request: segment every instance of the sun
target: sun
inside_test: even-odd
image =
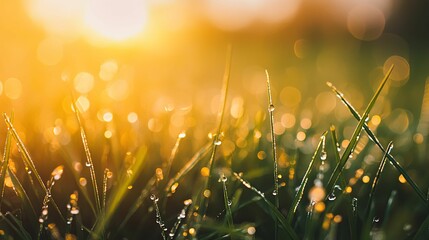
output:
[[[84,23],[95,33],[103,37],[116,41],[122,41],[134,37],[143,31],[147,21],[147,15],[146,8],[144,1],[136,0],[92,0],[88,2],[85,11]]]

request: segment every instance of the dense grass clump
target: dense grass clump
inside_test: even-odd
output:
[[[48,171],[44,162],[34,161],[27,146],[37,146],[38,142],[26,141],[18,126],[14,126],[14,114],[3,114],[7,130],[0,173],[1,210],[0,237],[7,239],[250,239],[354,239],[429,238],[428,200],[415,174],[396,159],[397,155],[412,154],[413,149],[395,151],[395,141],[379,135],[377,129],[383,119],[373,110],[380,96],[388,97],[389,77],[394,70],[394,65],[386,72],[363,112],[359,113],[343,93],[330,82],[327,86],[342,104],[335,107],[348,109],[351,118],[348,122],[325,125],[302,126],[289,129],[285,133],[277,134],[276,127],[275,101],[269,75],[267,70],[267,101],[262,104],[268,108],[258,111],[252,123],[242,115],[230,120],[228,114],[231,55],[229,50],[216,122],[206,141],[193,141],[192,135],[197,129],[183,129],[173,141],[160,133],[147,136],[130,127],[129,139],[115,138],[110,130],[103,135],[108,141],[97,141],[87,115],[82,114],[76,100],[71,99],[76,131],[71,144],[57,148],[62,163]],[[120,141],[131,141],[131,135],[146,138],[130,149],[119,149]],[[336,131],[346,127],[352,129],[350,136],[345,137]],[[169,154],[160,154],[160,148],[169,148]],[[54,130],[55,135],[60,136],[59,130]],[[197,120],[195,124],[208,124]],[[371,121],[376,116],[380,121]],[[117,131],[125,129],[118,126]]]

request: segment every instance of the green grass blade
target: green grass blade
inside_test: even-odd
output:
[[[327,185],[327,196],[332,192],[334,186],[338,180],[341,173],[350,155],[353,151],[358,142],[358,138],[367,119],[369,114],[373,107],[378,97],[385,85],[393,69],[393,65],[392,65],[370,101],[363,115],[354,131],[349,143],[342,156],[340,162],[336,166]]]
[[[119,204],[121,203],[127,192],[128,186],[132,185],[138,175],[141,171],[143,164],[145,160],[147,149],[143,147],[139,149],[136,155],[136,159],[130,170],[134,173],[129,177],[125,175],[124,176],[125,179],[123,179],[117,182],[119,183],[111,194],[112,197],[109,201],[108,207],[102,213],[98,218],[93,232],[92,237],[93,238],[97,239],[101,237],[103,232],[105,228],[109,223],[115,212],[118,208]]]
[[[428,200],[423,192],[405,170],[394,158],[391,154],[388,154],[387,157],[389,160],[398,171],[403,175],[406,180],[424,203],[429,206],[429,204]],[[359,114],[350,103],[344,96],[341,92],[336,89],[333,85],[329,83],[328,85],[335,93],[341,100],[343,103],[349,110],[354,117],[359,121],[362,119],[360,115]],[[366,123],[363,127],[366,132],[371,140],[372,141],[376,144],[383,153],[386,153],[386,150],[380,142],[376,136],[368,126]]]
[[[97,182],[96,177],[94,166],[92,159],[91,154],[89,147],[88,142],[84,128],[80,118],[79,111],[76,105],[74,98],[72,98],[72,104],[75,115],[78,122],[81,137],[86,157],[86,161],[85,166],[89,167],[93,191],[97,213],[100,214],[101,210],[101,205]]]
[[[227,178],[225,175],[222,175],[221,180],[223,188],[223,192],[224,204],[226,211],[226,216],[228,227],[232,229],[234,228],[232,215],[231,206],[232,203],[231,200],[229,200],[227,188],[226,184]]]
[[[16,232],[17,236],[19,236],[19,239],[26,239],[31,240],[32,238],[30,234],[26,231],[22,224],[22,222],[17,219],[14,215],[9,212],[7,212],[4,216],[0,211],[0,216],[7,224],[10,228]],[[12,221],[7,218],[8,217],[9,217],[13,220]]]
[[[204,146],[196,153],[193,156],[179,171],[174,177],[170,179],[165,188],[166,193],[172,193],[172,186],[177,183],[191,170],[195,167],[204,156],[208,153],[212,146],[212,143],[209,143]]]
[[[293,201],[287,216],[287,221],[290,225],[292,222],[294,217],[297,210],[297,208],[300,203],[306,186],[311,172],[315,161],[316,157],[320,154],[323,140],[326,136],[327,132],[324,132],[321,137],[316,149],[309,164],[301,182],[299,189],[296,194]]]
[[[8,167],[9,159],[10,155],[11,141],[12,135],[10,131],[8,131],[7,134],[6,139],[4,152],[3,157],[1,164],[0,181],[0,213],[1,211],[1,207],[3,199],[5,186],[5,182],[6,174]],[[13,118],[13,112],[11,118],[12,120]]]
[[[289,239],[298,239],[297,235],[287,220],[279,210],[267,199],[263,193],[258,190],[249,183],[243,179],[242,179],[240,175],[234,172],[234,176],[247,188],[251,190],[256,194],[261,197],[263,203],[265,203],[265,207],[261,208],[265,211],[274,216],[277,220],[280,226],[280,227],[284,229],[288,235]]]
[[[369,217],[369,213],[371,204],[373,200],[374,194],[382,172],[384,168],[385,164],[387,160],[387,155],[390,154],[391,151],[393,147],[393,143],[391,141],[388,145],[387,150],[383,157],[381,161],[378,169],[374,178],[370,193],[369,192],[369,197],[367,209],[365,216],[367,218]]]
[[[350,231],[350,239],[353,239],[352,240],[357,238],[356,221],[355,214],[355,210],[353,206],[353,201],[354,201],[349,194],[345,194],[346,199],[350,204],[347,205],[347,215]],[[332,125],[330,128],[331,136],[332,141],[334,150],[334,154],[336,161],[337,165],[340,162],[339,147],[340,146],[337,137],[336,133],[335,126]],[[346,189],[347,185],[347,183],[343,176],[340,176],[340,185],[342,189]]]
[[[21,183],[13,171],[9,168],[8,167],[7,171],[10,177],[15,189],[22,200],[31,210],[31,212],[35,220],[38,220],[35,209],[32,202],[26,192]]]
[[[34,174],[39,184],[42,188],[43,189],[45,194],[49,193],[39,174],[30,155],[23,142],[19,136],[13,124],[12,123],[10,118],[4,113],[3,112],[3,116],[10,132],[17,143],[21,153],[24,161],[29,168]],[[58,213],[63,223],[65,223],[66,222],[64,217],[60,210],[59,210],[58,206],[53,198],[51,198],[51,203],[54,207]]]

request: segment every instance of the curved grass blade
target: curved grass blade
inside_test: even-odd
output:
[[[294,216],[297,210],[298,205],[299,205],[303,195],[306,186],[311,172],[315,161],[316,157],[320,154],[323,140],[326,136],[327,132],[324,132],[321,137],[321,138],[309,164],[301,182],[299,189],[295,196],[287,216],[287,221],[290,225],[292,223]]]
[[[418,186],[403,168],[394,158],[391,154],[388,154],[387,157],[389,160],[398,171],[403,175],[406,180],[424,203],[428,206],[429,206],[429,202],[425,195]],[[333,91],[341,100],[343,103],[349,110],[355,118],[359,121],[361,120],[361,116],[359,114],[350,103],[346,98],[345,100],[344,94],[339,91],[330,83],[328,83],[328,85]],[[376,136],[368,126],[366,123],[363,127],[366,132],[371,140],[372,141],[376,144],[383,153],[386,153],[386,150],[380,142]]]
[[[243,179],[242,179],[240,175],[234,172],[234,176],[247,188],[251,190],[259,196],[263,201],[261,202],[265,203],[265,205],[262,209],[277,219],[280,226],[281,227],[285,230],[288,235],[289,239],[299,239],[297,235],[291,226],[281,212],[269,201],[268,200],[263,193],[258,190],[249,183]]]
[[[15,189],[22,200],[31,210],[32,216],[33,214],[34,219],[37,219],[36,211],[35,210],[33,204],[19,180],[13,171],[9,168],[6,170],[10,177]]]
[[[373,200],[374,194],[380,177],[385,165],[387,159],[387,155],[390,154],[391,151],[393,147],[393,142],[390,142],[388,145],[387,150],[383,157],[381,161],[378,169],[374,178],[370,193],[369,192],[369,197],[368,204],[365,216],[365,218],[368,218],[369,216],[370,207]]]
[[[185,205],[178,216],[176,221],[170,231],[169,236],[170,239],[174,239],[174,238],[176,235],[177,231],[179,228],[181,224],[183,219],[186,217],[186,213],[187,213],[189,208],[192,203],[192,200],[190,199],[184,201],[184,205]]]
[[[8,169],[9,158],[10,156],[11,141],[12,135],[10,131],[8,131],[7,134],[5,144],[4,152],[1,164],[0,181],[0,213],[1,211],[1,207],[3,199],[4,194],[5,184],[6,173]],[[13,114],[12,112],[11,119],[13,119]]]
[[[48,190],[42,180],[38,172],[30,155],[23,142],[19,136],[10,119],[5,112],[4,114],[3,112],[3,116],[10,132],[17,143],[24,161],[29,168],[34,174],[39,184],[42,188],[45,194],[47,194]],[[51,203],[54,207],[58,213],[63,223],[65,223],[66,222],[64,217],[60,210],[59,210],[58,206],[53,198],[51,198]]]
[[[73,96],[72,99],[72,104],[75,115],[78,122],[81,137],[86,157],[86,161],[85,166],[89,167],[91,179],[92,187],[93,187],[96,209],[98,214],[100,214],[101,210],[101,205],[96,176],[94,166],[92,159],[91,154],[89,147],[88,142],[84,128],[80,118],[79,111],[77,107]]]
[[[336,166],[327,185],[327,196],[332,192],[334,186],[338,180],[341,173],[350,155],[353,151],[358,142],[358,138],[367,119],[378,97],[385,85],[393,69],[393,64],[386,74],[384,78],[369,103],[363,115],[355,129],[349,143],[342,156],[340,162]]]

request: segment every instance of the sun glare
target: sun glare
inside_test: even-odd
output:
[[[143,1],[135,0],[122,1],[118,0],[93,0],[88,3],[85,13],[85,24],[92,30],[98,34],[106,38],[117,41],[125,40],[135,36],[142,32],[146,23],[146,9]]]

